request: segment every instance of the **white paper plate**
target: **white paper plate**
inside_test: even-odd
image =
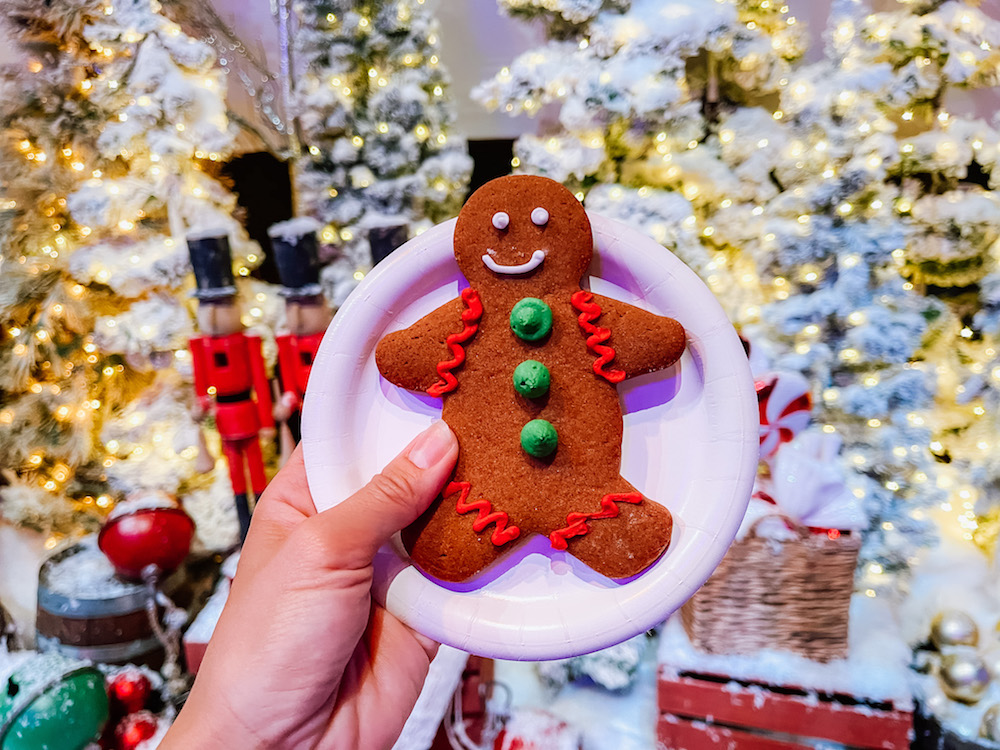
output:
[[[690,345],[677,367],[630,380],[618,387],[625,412],[622,475],[646,496],[667,505],[675,518],[674,536],[668,551],[647,572],[621,584],[602,577],[569,555],[552,550],[539,535],[502,560],[474,584],[446,585],[428,578],[411,565],[398,540],[382,549],[375,560],[375,597],[406,624],[437,641],[486,657],[520,660],[556,659],[586,653],[623,641],[660,623],[703,584],[730,546],[746,510],[758,461],[758,409],[752,378],[740,340],[716,299],[695,273],[648,236],[610,219],[590,214],[596,247],[590,289],[677,319],[686,329]],[[467,284],[453,259],[453,219],[409,241],[367,276],[337,314],[322,343],[313,366],[303,409],[302,437],[307,478],[318,510],[328,509],[358,490],[440,413],[440,400],[399,389],[381,378],[374,363],[374,348],[384,334],[407,326],[457,295]]]

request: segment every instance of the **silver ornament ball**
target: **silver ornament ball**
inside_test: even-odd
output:
[[[934,646],[940,650],[947,647],[964,645],[969,646],[976,646],[979,641],[979,635],[978,628],[974,620],[966,613],[959,610],[945,610],[938,613],[932,620],[930,638]]]
[[[981,657],[972,650],[963,650],[942,654],[938,675],[941,686],[946,695],[953,700],[972,705],[980,700],[989,687],[990,676]]]
[[[993,741],[1000,742],[1000,704],[994,704],[987,709],[983,716],[979,732],[980,736]]]
[[[982,652],[982,657],[992,679],[996,680],[1000,680],[1000,644],[995,644]]]

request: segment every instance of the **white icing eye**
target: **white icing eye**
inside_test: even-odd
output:
[[[541,207],[536,207],[531,213],[531,219],[534,224],[538,226],[542,226],[546,225],[549,219],[549,214],[547,210]]]
[[[509,215],[506,213],[501,211],[494,214],[492,218],[492,225],[499,230],[503,230],[507,228],[509,224]]]

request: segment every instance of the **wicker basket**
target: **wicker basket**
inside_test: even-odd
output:
[[[682,623],[694,647],[706,653],[746,654],[765,649],[779,649],[793,652],[818,661],[827,661],[847,656],[848,614],[858,553],[861,543],[860,535],[845,533],[834,539],[825,534],[817,534],[786,519],[795,530],[798,539],[781,542],[758,536],[757,527],[767,516],[755,522],[743,539],[735,542],[709,580],[681,609]]]

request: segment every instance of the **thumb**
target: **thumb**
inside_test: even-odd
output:
[[[451,472],[458,454],[457,440],[444,420],[438,420],[418,436],[394,459],[362,489],[341,503],[308,519],[303,525],[309,525],[311,534],[323,540],[322,566],[332,569],[360,569],[368,566],[379,548],[395,533],[416,520],[437,496]]]

